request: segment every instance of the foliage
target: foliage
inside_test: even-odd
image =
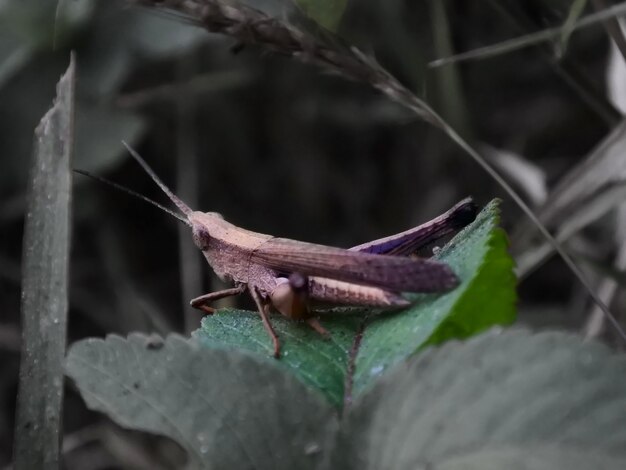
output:
[[[166,435],[176,440],[188,451],[191,468],[235,468],[284,469],[295,468],[396,469],[430,467],[449,469],[600,468],[617,470],[626,464],[626,435],[618,425],[626,418],[626,362],[601,345],[582,343],[575,337],[561,333],[531,334],[525,331],[489,332],[466,342],[451,342],[440,348],[430,348],[413,359],[397,365],[354,403],[341,418],[319,394],[302,384],[280,366],[243,351],[203,347],[195,341],[172,335],[164,340],[138,335],[85,340],[71,347],[66,367],[91,408],[106,412],[119,424]]]
[[[438,258],[450,264],[461,279],[461,285],[450,293],[415,296],[415,305],[405,311],[387,314],[363,311],[327,313],[322,317],[331,339],[324,339],[312,330],[284,319],[274,319],[273,323],[284,345],[281,360],[269,359],[272,347],[257,313],[229,310],[207,317],[192,339],[171,336],[164,340],[134,334],[126,340],[115,335],[105,340],[86,340],[75,345],[68,355],[67,370],[91,407],[105,412],[123,426],[155,432],[174,438],[186,449],[194,466],[205,468],[219,462],[229,468],[251,465],[261,468],[292,468],[296,465],[313,468],[339,458],[342,469],[356,465],[358,452],[356,446],[353,454],[333,454],[334,445],[343,448],[357,445],[358,441],[337,444],[348,434],[357,434],[369,428],[351,420],[370,415],[365,410],[377,410],[394,401],[359,406],[360,401],[389,396],[390,390],[380,391],[381,384],[394,374],[392,366],[406,363],[416,350],[430,343],[471,335],[493,324],[510,322],[513,317],[514,279],[503,233],[497,228],[498,212],[496,200],[481,212],[475,221],[438,252]],[[348,419],[340,424],[336,414],[344,404]],[[409,421],[419,415],[412,412],[404,417]],[[394,390],[409,390],[405,383],[399,388],[389,385]],[[345,426],[343,434],[336,435],[338,426]],[[271,456],[268,460],[267,449],[276,449]]]

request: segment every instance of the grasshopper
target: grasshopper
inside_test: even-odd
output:
[[[346,249],[331,247],[267,235],[243,229],[228,222],[219,213],[194,211],[173,193],[161,180],[137,152],[124,143],[131,155],[184,215],[164,209],[190,226],[195,244],[202,252],[210,266],[223,281],[232,283],[234,287],[202,295],[190,301],[191,306],[212,315],[215,310],[208,305],[216,300],[249,292],[256,305],[264,326],[273,343],[274,358],[280,357],[280,343],[269,319],[269,312],[272,308],[290,319],[303,320],[322,335],[329,335],[311,311],[311,303],[320,303],[393,309],[407,306],[411,303],[402,296],[403,292],[431,293],[450,291],[460,282],[449,266],[442,262],[413,256],[416,251],[427,244],[464,227],[475,219],[477,208],[470,198],[464,199],[443,214],[428,222],[403,232]]]

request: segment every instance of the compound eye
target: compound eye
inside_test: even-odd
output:
[[[200,250],[204,251],[209,248],[210,242],[210,234],[206,229],[202,228],[193,228],[193,240],[196,245]]]

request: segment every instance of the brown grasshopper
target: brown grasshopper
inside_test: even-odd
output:
[[[165,209],[191,227],[195,244],[201,250],[210,266],[223,281],[233,283],[234,287],[203,295],[191,300],[190,305],[211,314],[215,311],[208,304],[213,301],[248,291],[256,304],[264,326],[273,342],[275,358],[280,356],[280,343],[267,315],[271,307],[290,319],[304,320],[322,335],[329,334],[311,313],[311,302],[398,309],[411,303],[402,296],[401,292],[444,292],[456,287],[459,281],[448,265],[438,261],[412,256],[420,247],[464,227],[473,221],[476,215],[476,206],[470,198],[464,199],[442,215],[424,224],[406,231],[347,249],[337,248],[276,237],[243,229],[228,222],[218,213],[194,211],[176,196],[133,149],[124,144],[134,158],[182,213],[184,217]]]

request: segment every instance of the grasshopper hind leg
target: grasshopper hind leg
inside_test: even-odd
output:
[[[306,319],[310,316],[309,305],[309,278],[299,273],[293,273],[287,278],[278,278],[278,283],[270,295],[271,304],[275,309],[283,315],[291,319],[298,320]]]
[[[301,273],[293,273],[287,278],[279,278],[279,283],[269,296],[273,307],[286,317],[297,320],[305,320],[308,325],[321,335],[326,337],[330,334],[321,324],[317,318],[311,317],[309,293],[309,278]]]

